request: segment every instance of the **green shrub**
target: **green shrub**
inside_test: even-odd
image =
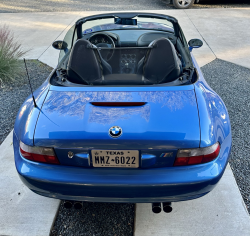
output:
[[[5,25],[2,26],[0,26],[0,83],[1,85],[9,80],[13,79],[21,73],[22,69],[22,64],[19,59],[20,59],[28,52],[21,49],[21,45],[16,39],[15,41],[14,33]]]

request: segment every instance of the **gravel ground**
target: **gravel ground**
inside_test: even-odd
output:
[[[3,88],[0,88],[0,122],[0,145],[12,129],[13,129],[16,116],[19,109],[22,104],[26,98],[30,93],[30,89],[25,71],[24,63],[20,61],[22,68],[22,75],[18,77],[14,78],[14,80],[9,82],[10,83],[5,83]],[[34,90],[40,86],[48,76],[52,69],[48,66],[41,63],[35,60],[26,61],[33,89]]]
[[[86,236],[132,236],[133,234],[135,208],[135,204],[125,204],[103,203],[90,203],[84,202],[82,210],[76,210],[73,208],[69,209],[65,209],[61,204],[57,218],[51,232],[51,236],[79,236],[77,235]]]
[[[224,61],[217,59],[201,68],[206,80],[213,89],[220,95],[227,107],[229,113],[231,124],[233,141],[230,164],[241,193],[248,210],[250,214],[250,137],[250,121],[249,117],[250,105],[250,70],[246,68]]]
[[[0,13],[23,12],[52,12],[75,11],[111,11],[134,10],[159,10],[172,9],[174,8],[172,4],[167,4],[168,1],[164,0],[111,0],[95,0],[97,1],[87,0],[29,0],[0,0]],[[225,8],[246,7],[250,7],[249,0],[201,0],[199,4],[195,4],[193,8]]]

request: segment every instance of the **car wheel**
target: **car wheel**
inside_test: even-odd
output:
[[[185,9],[189,8],[193,5],[195,0],[173,0],[173,5],[177,8],[181,9]]]

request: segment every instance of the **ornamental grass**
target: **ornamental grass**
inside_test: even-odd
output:
[[[14,35],[14,33],[10,30],[8,26],[4,25],[0,27],[0,79],[1,87],[4,83],[8,83],[9,80],[12,80],[21,74],[23,66],[20,60],[18,60],[23,58],[23,56],[28,52],[22,50],[20,41],[19,43]]]

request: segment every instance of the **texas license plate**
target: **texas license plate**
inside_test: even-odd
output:
[[[134,168],[138,168],[139,166],[139,151],[137,150],[91,150],[92,162],[94,167],[117,167]]]

